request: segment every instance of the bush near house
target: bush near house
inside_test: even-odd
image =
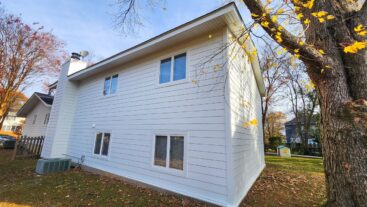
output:
[[[127,182],[74,169],[68,172],[41,176],[34,173],[36,160],[23,160],[9,161],[12,150],[0,150],[0,206],[11,206],[15,207],[32,206],[213,206],[210,204],[206,203],[182,196],[158,191],[150,188],[142,187]],[[246,207],[255,206],[268,206],[321,206],[325,201],[325,191],[323,167],[322,168],[322,159],[285,158],[266,156],[267,166],[252,188],[240,206]]]
[[[283,137],[277,136],[272,136],[274,137],[269,137],[269,143],[266,147],[272,150],[276,150],[277,147],[283,143]]]

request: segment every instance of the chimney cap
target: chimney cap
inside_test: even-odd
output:
[[[74,59],[80,60],[81,55],[79,53],[73,52],[72,53],[71,58]]]

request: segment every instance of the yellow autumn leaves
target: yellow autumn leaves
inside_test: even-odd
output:
[[[251,13],[252,17],[258,18],[260,25],[264,28],[268,28],[272,31],[272,35],[277,43],[282,43],[283,41],[282,32],[282,28],[270,28],[272,24],[270,24],[278,19],[278,15],[282,14],[285,10],[283,8],[279,8],[270,18],[271,19],[266,19],[267,14],[271,15],[270,13],[271,9],[267,9],[263,14],[257,14]],[[305,17],[303,13],[301,13],[302,7],[308,9],[312,9],[316,0],[300,1],[302,0],[293,0],[294,5],[294,10],[296,14],[297,19],[302,22],[306,25],[310,24],[312,19]],[[355,41],[348,44],[343,44],[343,51],[346,53],[357,53],[361,50],[367,47],[367,41]],[[336,18],[330,14],[326,11],[316,11],[311,13],[311,18],[315,18],[321,23],[328,21],[334,20]],[[367,36],[367,27],[361,24],[360,24],[353,28],[354,32],[359,36]],[[300,58],[300,55],[296,48],[293,55],[297,58]],[[317,51],[322,55],[327,54],[322,50]],[[306,43],[300,40],[299,45],[302,46]]]
[[[306,8],[311,9],[312,9],[312,8],[314,4],[315,0],[309,0],[308,2],[304,3],[301,4]]]
[[[269,22],[267,21],[262,21],[261,24],[262,26],[267,28],[268,26],[269,28]]]
[[[283,40],[281,36],[281,32],[277,32],[275,35],[276,41],[279,43],[281,43]]]
[[[324,11],[318,11],[320,12],[315,12],[311,13],[311,15],[317,18],[320,23],[322,23],[326,21],[327,20],[331,20],[335,18],[333,15],[329,15],[328,12]]]
[[[354,30],[357,34],[357,35],[361,36],[365,36],[367,35],[367,31],[366,27],[365,27],[361,24],[360,24],[354,28]]]
[[[357,41],[356,41],[351,44],[347,46],[344,47],[344,52],[347,53],[357,53],[361,50],[367,47],[367,42]],[[354,28],[354,33],[355,31],[358,36],[365,36],[367,35],[367,31],[366,27],[361,24],[360,24],[355,27]]]
[[[258,123],[257,119],[255,118],[253,119],[252,119],[248,121],[243,123],[243,127],[246,128],[250,127],[251,126],[256,126]]]
[[[358,51],[363,49],[366,48],[367,42],[359,42],[357,41],[348,46],[344,47],[344,52],[347,53],[357,53]]]
[[[299,0],[294,0],[294,2],[293,0],[294,4],[302,6],[305,8],[310,9],[312,9],[314,5],[315,1],[316,0],[311,0],[304,2],[303,2]]]
[[[307,83],[306,82],[305,87],[308,93],[315,89],[315,85],[310,79],[309,83]]]

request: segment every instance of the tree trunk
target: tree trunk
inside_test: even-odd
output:
[[[322,73],[322,67],[316,65],[309,60],[303,60],[307,66],[307,71],[310,77],[317,87],[317,92],[320,103],[321,117],[320,129],[326,179],[328,202],[328,206],[367,206],[367,96],[366,80],[367,70],[360,70],[366,66],[366,61],[363,57],[366,51],[356,54],[345,54],[340,44],[353,42],[352,36],[355,25],[349,24],[349,21],[341,18],[331,22],[329,26],[314,22],[305,33],[307,44],[313,44],[318,48],[324,49],[328,55],[325,59],[330,67],[326,72]],[[326,11],[338,17],[343,16],[342,12],[338,6],[337,1],[316,1],[314,11]],[[303,11],[306,17],[311,18],[310,11]]]
[[[342,64],[338,67],[333,69],[332,73],[334,80],[326,82],[321,79],[318,86],[317,91],[320,102],[321,116],[321,140],[324,159],[324,164],[326,180],[328,201],[328,206],[367,206],[367,102],[363,100],[353,100],[349,94],[350,88],[348,87]],[[311,77],[314,74],[310,73]]]
[[[322,114],[321,119],[321,133],[322,147],[324,158],[324,164],[326,177],[328,200],[328,206],[367,206],[367,135],[365,126],[357,126],[353,119],[335,115],[330,115],[327,111],[332,110],[332,101],[328,104],[324,104],[321,110]]]
[[[262,111],[262,118],[263,140],[264,152],[266,149],[266,134],[265,129],[266,119],[268,108],[268,100],[266,97],[265,103],[263,99],[261,99]]]
[[[2,130],[3,126],[3,125],[8,114],[8,110],[7,112],[5,112],[2,116],[0,120],[0,132]]]
[[[312,22],[308,25],[303,21],[299,22],[303,24],[306,46],[299,46],[299,38],[288,31],[281,32],[276,30],[280,26],[278,22],[273,20],[261,1],[249,0],[243,0],[251,12],[261,17],[259,21],[265,18],[268,24],[262,27],[273,39],[277,40],[275,32],[280,33],[282,37],[281,45],[295,55],[294,49],[299,50],[301,60],[306,64],[308,74],[315,85],[320,103],[321,115],[321,140],[324,159],[328,199],[328,206],[367,206],[367,70],[366,49],[347,55],[342,48],[357,41],[366,42],[367,36],[356,35],[354,28],[359,24],[365,25],[367,17],[367,1],[334,0],[330,1],[312,1],[314,4],[311,9],[301,5],[304,1],[290,0],[293,4],[297,5],[304,18],[308,18]],[[321,11],[333,15],[334,20],[323,22],[318,20],[312,15]],[[350,4],[363,4],[361,10],[350,9]],[[321,48],[325,54],[320,53]]]

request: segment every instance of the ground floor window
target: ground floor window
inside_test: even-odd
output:
[[[184,164],[184,136],[162,135],[156,135],[155,137],[154,156],[154,165],[172,169],[183,170]]]
[[[109,133],[98,132],[96,135],[94,149],[94,154],[97,155],[108,156],[109,146],[111,134]]]

